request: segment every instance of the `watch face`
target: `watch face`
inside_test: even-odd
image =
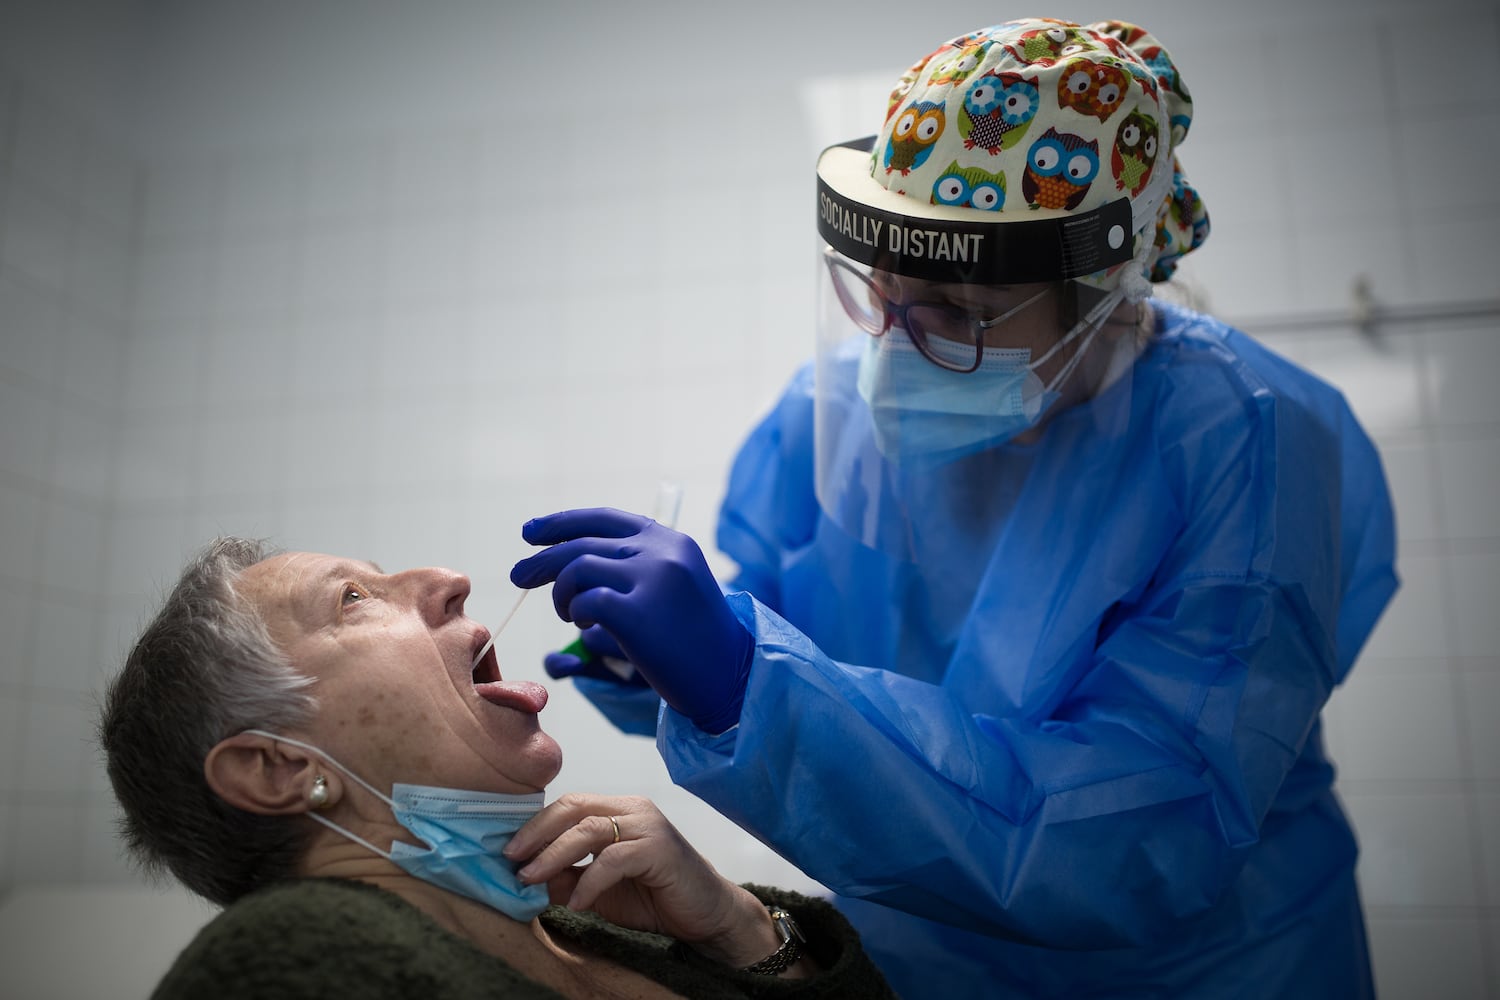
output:
[[[775,923],[784,943],[788,941],[795,941],[800,944],[805,943],[805,939],[797,923],[789,912],[780,908],[776,908],[771,911],[772,918]]]

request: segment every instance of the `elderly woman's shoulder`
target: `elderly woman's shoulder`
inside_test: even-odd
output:
[[[551,996],[502,962],[446,931],[399,897],[376,887],[347,880],[305,879],[275,884],[241,898],[204,927],[178,958],[153,995],[154,1000],[186,998],[318,997],[353,995],[370,998],[441,997],[512,997]]]

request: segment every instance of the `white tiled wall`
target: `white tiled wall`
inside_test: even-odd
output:
[[[75,881],[89,873],[121,877],[118,864],[98,864],[98,845],[109,837],[109,814],[93,761],[94,693],[112,656],[104,627],[112,609],[107,556],[118,499],[115,477],[121,394],[120,367],[126,355],[128,319],[133,289],[137,169],[120,136],[62,105],[0,66],[0,593],[0,627],[0,881],[8,887],[26,882]]]
[[[287,49],[284,81],[248,72],[232,38],[248,21],[210,29],[190,10],[156,17],[159,64],[141,77],[142,115],[124,131],[98,108],[68,105],[0,61],[0,704],[0,884],[129,880],[110,839],[111,802],[89,747],[94,692],[183,556],[216,532],[269,535],[284,545],[363,555],[388,565],[451,564],[474,576],[473,614],[497,623],[515,600],[503,573],[523,551],[517,527],[529,515],[582,503],[648,508],[662,477],[686,486],[681,526],[709,543],[728,457],[811,343],[811,159],[821,145],[871,130],[890,76],[915,56],[870,3],[846,17],[789,3],[769,49],[741,22],[661,23],[674,67],[695,67],[688,43],[715,38],[733,85],[654,89],[632,70],[655,49],[588,49],[629,113],[554,101],[523,130],[510,98],[548,93],[550,15],[535,12],[495,38],[492,66],[465,40],[499,14],[423,18],[427,38],[448,37],[455,58],[415,67],[394,6],[359,23],[320,15],[298,28],[320,63]],[[1361,873],[1383,997],[1500,997],[1500,481],[1500,319],[1385,327],[1372,340],[1346,328],[1263,333],[1268,344],[1341,386],[1382,449],[1400,518],[1402,589],[1327,716],[1327,733],[1364,849]],[[1391,305],[1495,298],[1500,188],[1482,180],[1500,145],[1488,81],[1500,78],[1500,30],[1492,4],[1439,3],[1463,57],[1442,60],[1445,85],[1386,69],[1409,39],[1402,5],[1235,5],[1213,15],[1184,0],[1158,0],[1130,13],[1173,48],[1199,108],[1182,160],[1210,206],[1215,234],[1183,269],[1183,282],[1223,317],[1244,322],[1346,308],[1359,274]],[[669,783],[651,744],[609,734],[567,685],[555,685],[545,720],[570,753],[557,787],[651,793],[729,875],[798,884],[802,877]],[[508,672],[540,677],[539,653],[569,638],[542,595],[528,600],[500,644]],[[340,38],[411,81],[410,92],[340,67]],[[655,30],[595,6],[595,36],[651,39]],[[994,19],[984,4],[959,2],[933,40]],[[1319,55],[1332,38],[1354,53],[1335,73]]]

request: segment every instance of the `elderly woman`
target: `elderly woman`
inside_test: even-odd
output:
[[[441,568],[387,574],[368,563],[309,553],[268,554],[259,543],[230,538],[214,542],[189,566],[108,691],[100,732],[129,847],[149,871],[169,871],[192,891],[227,908],[187,947],[157,989],[157,997],[310,997],[891,996],[849,927],[828,904],[787,892],[735,885],[718,874],[647,800],[569,794],[542,808],[542,791],[560,770],[561,750],[537,723],[548,693],[536,683],[503,680],[487,644],[487,629],[464,616],[469,579]]]

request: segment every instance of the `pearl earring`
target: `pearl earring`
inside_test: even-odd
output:
[[[328,801],[328,790],[326,778],[322,774],[315,776],[312,788],[308,794],[308,799],[313,808],[320,810],[325,807]]]

